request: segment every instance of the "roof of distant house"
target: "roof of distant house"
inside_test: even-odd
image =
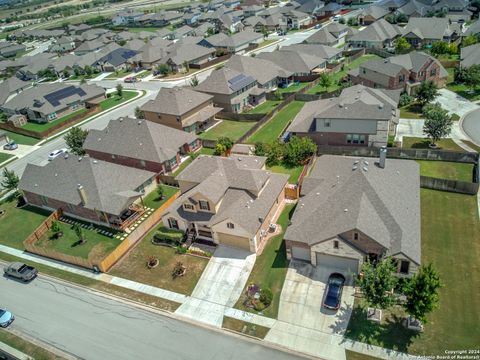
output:
[[[460,63],[462,67],[469,67],[473,65],[479,65],[480,63],[480,44],[475,44],[466,47],[462,47],[461,50],[461,61]]]
[[[216,69],[212,72],[208,78],[195,87],[196,90],[205,92],[209,93],[228,94],[234,93],[242,88],[257,82],[252,76],[249,76],[238,71],[224,66],[220,69]]]
[[[195,108],[212,99],[212,96],[186,87],[176,87],[172,88],[161,88],[156,98],[147,102],[141,106],[141,110],[146,111],[150,111],[158,113],[169,114],[179,116],[183,115]]]
[[[391,24],[383,18],[369,25],[365,28],[357,33],[351,36],[347,41],[355,41],[378,42],[382,42],[386,40],[392,39],[403,34],[402,28],[396,25]]]
[[[448,19],[444,18],[439,18],[435,17],[429,18],[418,18],[410,17],[408,22],[404,30],[404,34],[406,35],[411,32],[421,39],[428,39],[443,40],[444,36],[448,36],[452,35],[452,30],[449,23]]]
[[[276,51],[270,52],[265,52],[259,53],[256,57],[267,60],[271,61],[276,64],[280,67],[285,69],[294,73],[308,73],[323,64],[326,60],[313,54],[308,54],[303,52],[284,50],[280,50]]]

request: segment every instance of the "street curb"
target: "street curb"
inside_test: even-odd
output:
[[[15,155],[13,155],[13,157],[1,163],[0,164],[0,168],[4,166],[8,165],[8,163],[12,162],[18,159],[20,159]]]
[[[471,139],[471,138],[464,130],[463,125],[463,121],[466,116],[475,111],[477,111],[480,109],[474,109],[470,111],[461,116],[459,122],[458,120],[458,125],[462,134],[470,141],[474,144],[478,146],[480,146],[480,144],[477,143]]]

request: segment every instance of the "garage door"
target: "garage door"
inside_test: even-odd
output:
[[[217,233],[218,239],[220,244],[222,244],[230,246],[244,249],[250,251],[250,248],[249,239],[244,237],[235,236],[230,234],[222,233]]]
[[[305,260],[310,262],[311,260],[310,253],[310,249],[306,248],[292,246],[292,257],[295,259]]]
[[[358,260],[349,258],[317,253],[316,256],[317,266],[326,266],[330,268],[335,268],[339,270],[343,275],[347,275],[353,273],[357,274],[358,270]]]

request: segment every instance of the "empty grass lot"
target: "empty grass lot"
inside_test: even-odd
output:
[[[304,105],[304,102],[298,101],[293,101],[285,107],[251,136],[247,139],[246,143],[251,143],[253,144],[259,142],[265,143],[269,143],[277,139],[281,136],[287,125],[294,118]]]
[[[277,173],[287,174],[290,176],[288,182],[291,184],[295,184],[297,183],[303,169],[302,165],[294,167],[289,167],[282,165],[277,165],[269,167],[267,169]]]
[[[8,331],[0,328],[0,342],[1,342],[26,354],[30,356],[34,359],[45,360],[60,360],[64,358],[57,356],[54,354],[41,347],[23,339],[19,336],[15,335]]]
[[[480,244],[478,237],[480,226],[476,196],[472,196],[425,189],[421,189],[421,198],[422,264],[432,263],[439,273],[444,286],[440,291],[440,306],[431,314],[422,334],[406,330],[400,322],[403,311],[394,310],[392,315],[387,315],[380,325],[366,320],[364,310],[357,301],[346,335],[347,337],[371,344],[419,355],[444,355],[446,350],[478,348],[478,325],[480,321],[480,264],[477,260],[480,256]]]
[[[242,136],[251,128],[255,125],[255,122],[234,121],[230,120],[223,120],[212,128],[207,131],[200,134],[199,137],[206,140],[216,140],[222,137],[227,137],[234,141],[238,140]]]
[[[80,115],[87,112],[89,110],[85,108],[81,108],[81,109],[75,111],[69,114],[54,120],[45,123],[27,122],[23,127],[22,125],[22,129],[28,130],[36,132],[42,132],[60,124],[69,120],[76,116]]]
[[[109,272],[110,274],[153,286],[187,295],[191,294],[203,271],[208,262],[208,259],[182,254],[177,254],[174,248],[158,245],[154,245],[151,241],[157,228],[156,226],[130,253]],[[176,279],[172,278],[171,274],[177,262],[181,262],[186,267],[186,271],[185,275]],[[146,265],[147,261],[150,257],[154,257],[159,260],[159,264],[156,268],[148,269]]]
[[[246,111],[246,113],[255,114],[263,114],[270,113],[275,107],[279,105],[282,101],[278,100],[268,100],[248,111]]]
[[[284,235],[295,206],[294,204],[287,204],[283,210],[277,222],[281,227],[281,233],[273,238],[269,239],[261,255],[257,256],[255,264],[246,285],[254,283],[262,288],[270,288],[273,294],[272,302],[270,306],[263,311],[263,316],[274,318],[278,317],[278,312],[280,297],[288,268],[289,262],[286,258],[285,244],[283,240]],[[255,312],[255,310],[244,306],[246,287],[235,306],[239,309],[251,312]]]
[[[470,182],[472,181],[473,171],[473,164],[465,163],[447,162],[439,161],[417,160],[420,165],[420,172],[422,176],[427,176],[431,177]]]
[[[143,204],[147,207],[156,209],[160,207],[162,205],[171,197],[177,192],[179,191],[179,189],[175,187],[164,185],[162,185],[162,186],[164,192],[163,197],[161,200],[156,190],[153,191],[143,198]]]
[[[21,209],[15,208],[16,200],[10,199],[0,203],[0,209],[5,211],[4,215],[0,216],[0,244],[23,250],[23,242],[50,214],[49,212],[31,207],[26,207]]]
[[[403,137],[402,144],[402,148],[423,149],[428,149],[430,143],[429,139],[425,138],[411,137]],[[452,151],[465,152],[465,150],[459,146],[451,139],[442,139],[437,142],[438,150],[443,150]]]

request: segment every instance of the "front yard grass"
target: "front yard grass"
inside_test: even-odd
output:
[[[34,359],[49,360],[59,360],[64,359],[56,355],[39,346],[20,337],[4,329],[0,329],[0,342],[5,344],[23,353],[28,355]]]
[[[286,106],[271,119],[246,140],[246,143],[250,143],[253,144],[259,142],[265,143],[269,143],[277,139],[281,136],[287,125],[294,118],[304,105],[304,102],[300,101],[293,101]]]
[[[478,153],[480,153],[480,146],[477,145],[470,141],[466,140],[462,140],[462,142],[474,150]]]
[[[224,316],[222,326],[222,328],[228,329],[240,333],[256,337],[260,339],[264,339],[270,329],[269,328],[247,322],[230,317]]]
[[[227,120],[223,120],[212,128],[207,131],[200,134],[199,137],[200,139],[209,140],[216,140],[222,137],[227,137],[235,142],[257,123],[255,122],[237,121]]]
[[[400,323],[402,311],[387,312],[382,324],[378,325],[367,320],[361,302],[357,300],[346,334],[348,338],[388,348],[407,352],[411,354],[432,356],[445,354],[445,350],[466,349],[478,349],[478,325],[480,321],[480,264],[478,260],[480,253],[480,244],[478,237],[480,226],[476,196],[465,195],[426,189],[421,189],[421,200],[422,264],[432,263],[439,273],[444,286],[440,291],[440,306],[430,314],[424,332],[419,334],[408,330]]]
[[[121,98],[117,94],[112,94],[111,97],[104,100],[100,103],[100,107],[102,111],[108,110],[109,109],[120,104],[130,100],[136,96],[137,92],[136,91],[132,91],[124,90]]]
[[[189,158],[185,160],[173,171],[172,176],[176,176],[178,175],[193,161],[191,157],[189,157]]]
[[[25,207],[21,209],[15,207],[17,201],[11,198],[0,203],[0,210],[4,210],[5,214],[0,217],[0,244],[23,250],[24,249],[23,242],[50,214],[49,212],[32,207]]]
[[[122,78],[126,76],[131,73],[132,73],[132,70],[130,69],[123,69],[119,71],[113,72],[106,77],[105,78],[106,80],[110,80],[115,79]]]
[[[266,114],[271,112],[277,106],[283,101],[279,100],[267,100],[261,104],[245,112],[245,113],[254,114]]]
[[[404,136],[402,140],[402,148],[421,149],[429,149],[430,140],[426,138],[410,137],[406,137]],[[465,150],[459,146],[451,139],[442,139],[437,142],[438,150],[456,151],[461,152],[465,152]]]
[[[43,123],[31,122],[27,122],[23,127],[22,125],[22,129],[29,130],[35,132],[42,132],[60,124],[69,120],[76,116],[80,115],[87,112],[89,110],[86,108],[82,108],[80,109],[75,111],[69,114],[49,122]]]
[[[242,294],[236,304],[234,308],[250,312],[256,311],[243,305],[246,299],[246,290],[249,284],[255,284],[262,288],[269,288],[272,292],[273,296],[271,304],[263,311],[262,315],[273,318],[277,318],[281,293],[288,268],[289,262],[286,257],[286,253],[285,244],[283,240],[284,235],[295,206],[294,204],[286,204],[277,222],[281,227],[281,233],[268,241],[261,255],[257,256],[256,261]]]
[[[0,153],[0,164],[12,158],[13,156],[14,158],[14,155],[5,153]]]
[[[472,182],[473,176],[473,164],[467,163],[463,163],[449,162],[439,161],[417,160],[420,165],[420,175],[425,176],[445,179],[465,181],[468,182]]]
[[[18,144],[21,145],[25,145],[32,146],[38,143],[41,140],[35,138],[19,134],[18,134],[14,132],[4,130],[0,130],[6,132],[9,138],[14,141]]]
[[[143,202],[144,206],[155,209],[157,209],[162,205],[171,197],[177,192],[179,191],[179,189],[175,187],[165,185],[161,185],[163,189],[164,193],[163,194],[163,199],[160,199],[160,198],[156,190],[154,190],[148,194],[148,195],[143,198]]]
[[[267,169],[277,173],[288,174],[290,175],[288,182],[291,184],[295,184],[297,183],[302,171],[304,167],[305,166],[301,165],[294,167],[290,167],[283,165],[273,165],[275,166],[267,167]]]
[[[419,119],[423,118],[422,111],[422,107],[420,104],[416,103],[411,103],[413,104],[410,104],[400,108],[400,118],[413,119]]]
[[[177,254],[175,248],[159,245],[154,245],[151,241],[155,232],[159,227],[157,226],[146,235],[134,249],[109,272],[112,275],[128,279],[152,286],[157,287],[187,295],[191,294],[201,275],[208,262],[208,259],[184,254]],[[186,272],[184,276],[173,279],[171,274],[177,262],[181,262],[186,268]],[[147,261],[151,256],[159,260],[159,265],[155,268],[151,269],[147,268]]]

